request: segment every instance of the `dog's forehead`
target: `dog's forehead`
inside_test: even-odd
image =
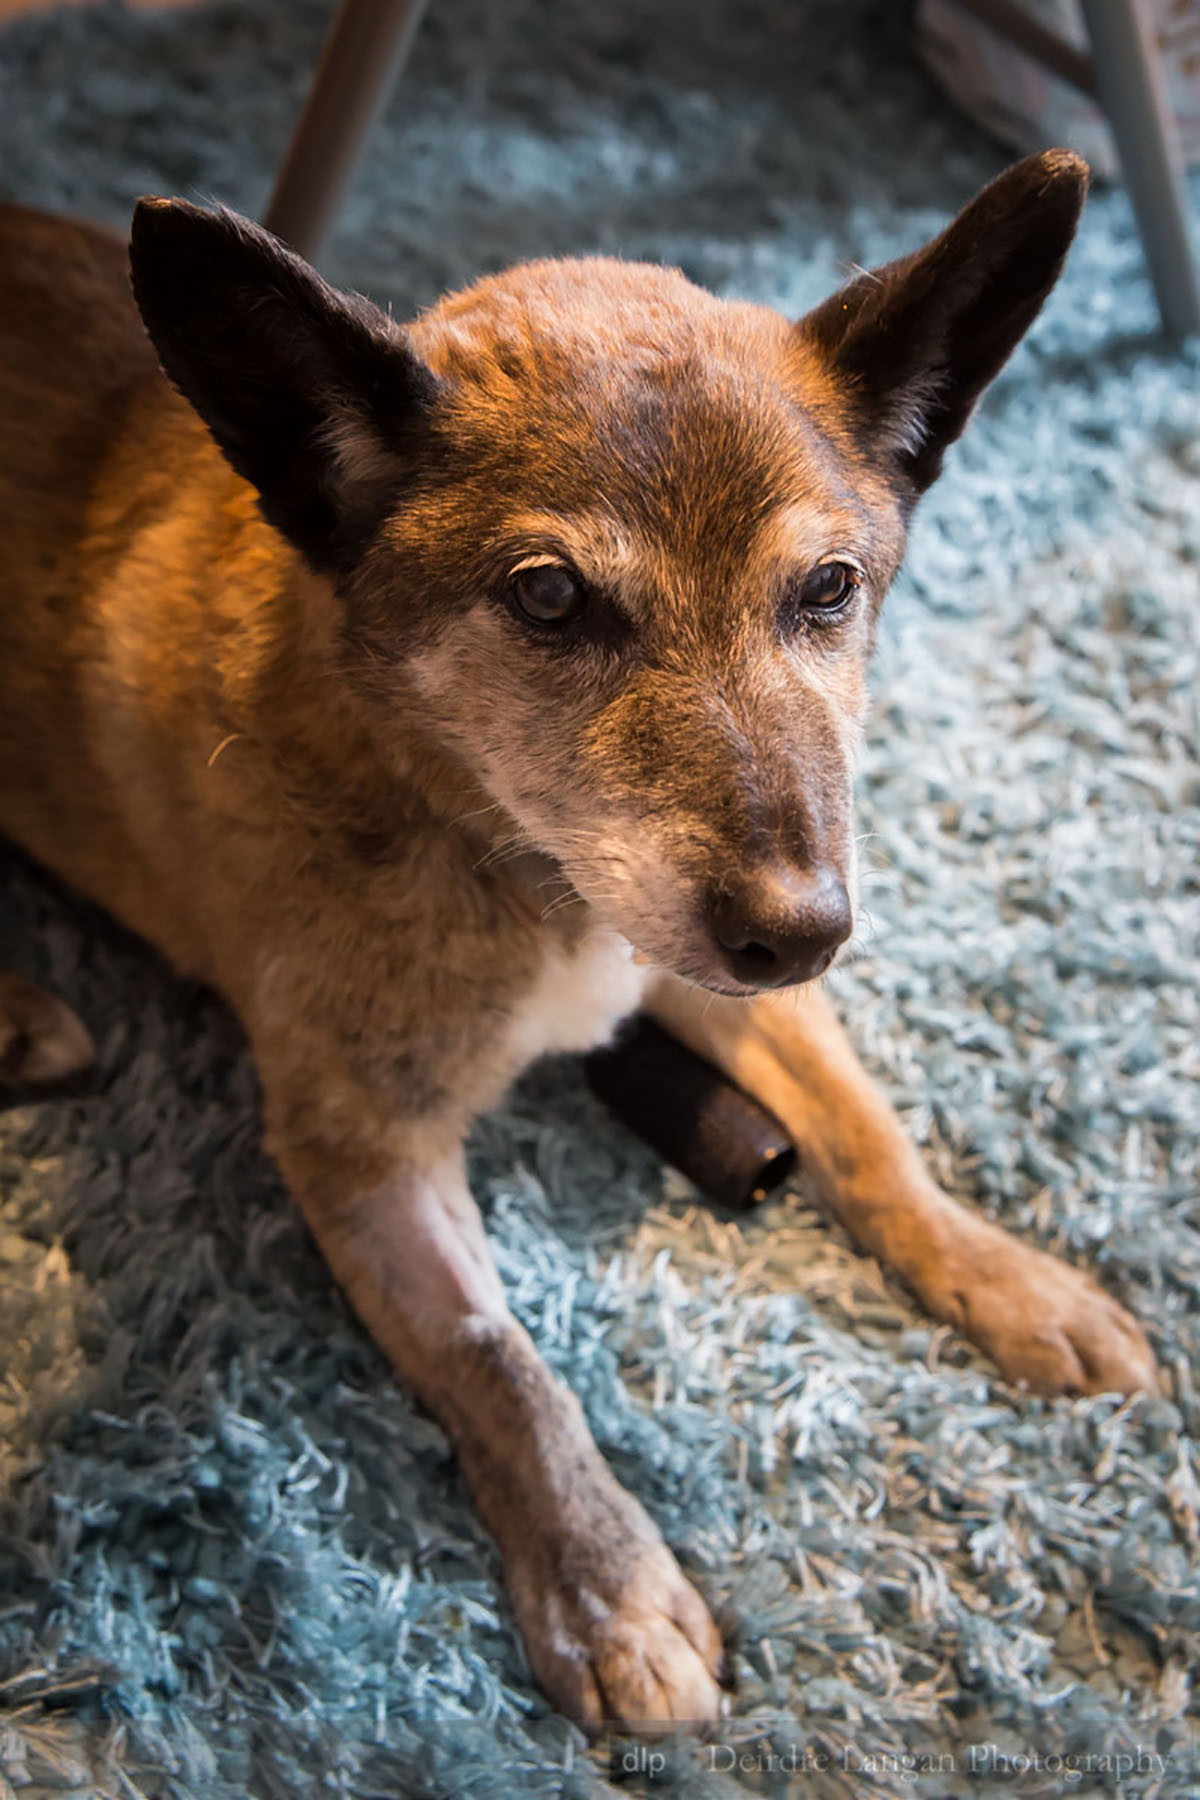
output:
[[[635,537],[705,566],[739,557],[774,533],[780,517],[807,505],[826,514],[861,510],[857,483],[826,422],[831,410],[827,380],[789,321],[764,308],[716,299],[693,286],[677,271],[601,259],[526,265],[442,302],[415,327],[418,347],[460,396],[460,426],[529,504],[578,518],[606,512]]]

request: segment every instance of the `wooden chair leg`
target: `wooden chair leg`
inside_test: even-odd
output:
[[[335,216],[363,144],[381,112],[407,57],[428,0],[342,0],[306,101],[297,124],[264,219],[267,228],[311,259]]]
[[[1177,341],[1200,332],[1200,284],[1189,219],[1189,208],[1177,128],[1168,103],[1151,25],[1139,0],[1082,0],[1091,41],[1097,93],[1111,125],[1142,238],[1166,332]]]

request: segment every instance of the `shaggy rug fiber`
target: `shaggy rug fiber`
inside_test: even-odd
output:
[[[1046,1404],[1014,1391],[818,1218],[802,1187],[749,1218],[717,1216],[604,1118],[570,1064],[537,1070],[474,1138],[473,1176],[517,1313],[578,1394],[615,1469],[648,1506],[729,1627],[741,1686],[712,1744],[588,1748],[532,1685],[498,1577],[441,1434],[398,1389],[340,1300],[258,1143],[255,1078],[236,1027],[214,998],[181,985],[142,948],[7,852],[0,960],[55,986],[79,1008],[102,1044],[99,1091],[0,1115],[0,1770],[24,1793],[204,1800],[677,1793],[695,1795],[1198,1794],[1200,1239],[1197,1234],[1198,616],[1200,609],[1200,359],[1163,350],[1126,197],[1095,196],[1064,282],[919,515],[907,574],[889,602],[861,793],[871,864],[868,941],[835,983],[855,1035],[947,1186],[1024,1236],[1091,1268],[1147,1323],[1163,1362],[1160,1396]],[[477,272],[534,254],[600,249],[677,263],[702,283],[800,312],[854,263],[886,259],[932,233],[1004,159],[933,91],[913,60],[906,7],[880,0],[592,0],[437,0],[325,261],[331,273],[406,311]],[[259,210],[332,9],[326,0],[224,0],[161,16],[100,4],[29,18],[0,34],[0,187],[14,198],[122,222],[141,191],[192,193]]]

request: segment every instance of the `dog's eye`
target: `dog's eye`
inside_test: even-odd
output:
[[[519,570],[512,576],[511,587],[516,604],[525,616],[539,625],[564,625],[579,616],[585,604],[585,593],[577,577],[568,569],[560,565],[545,564]]]
[[[830,611],[844,606],[857,588],[859,579],[857,572],[847,564],[835,561],[819,565],[813,569],[798,583],[793,591],[794,604],[803,610]]]
[[[832,626],[848,615],[861,582],[859,570],[839,560],[816,565],[790,585],[783,600],[778,617],[779,630],[787,637],[803,632],[805,628],[825,624]]]

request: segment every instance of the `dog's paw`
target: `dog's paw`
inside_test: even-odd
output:
[[[20,976],[0,970],[0,1084],[18,1087],[36,1087],[63,1081],[80,1074],[91,1065],[95,1048],[85,1026],[65,1004]]]
[[[1156,1387],[1156,1361],[1139,1323],[1088,1275],[983,1221],[970,1219],[930,1275],[922,1298],[931,1311],[949,1322],[991,1355],[1005,1376],[1041,1394],[1131,1393]]]
[[[572,1495],[569,1517],[548,1523],[532,1520],[519,1546],[505,1557],[508,1582],[533,1672],[554,1703],[594,1735],[608,1727],[647,1735],[710,1723],[720,1715],[726,1676],[721,1636],[701,1597],[685,1576],[643,1509],[605,1472],[604,1480]]]

